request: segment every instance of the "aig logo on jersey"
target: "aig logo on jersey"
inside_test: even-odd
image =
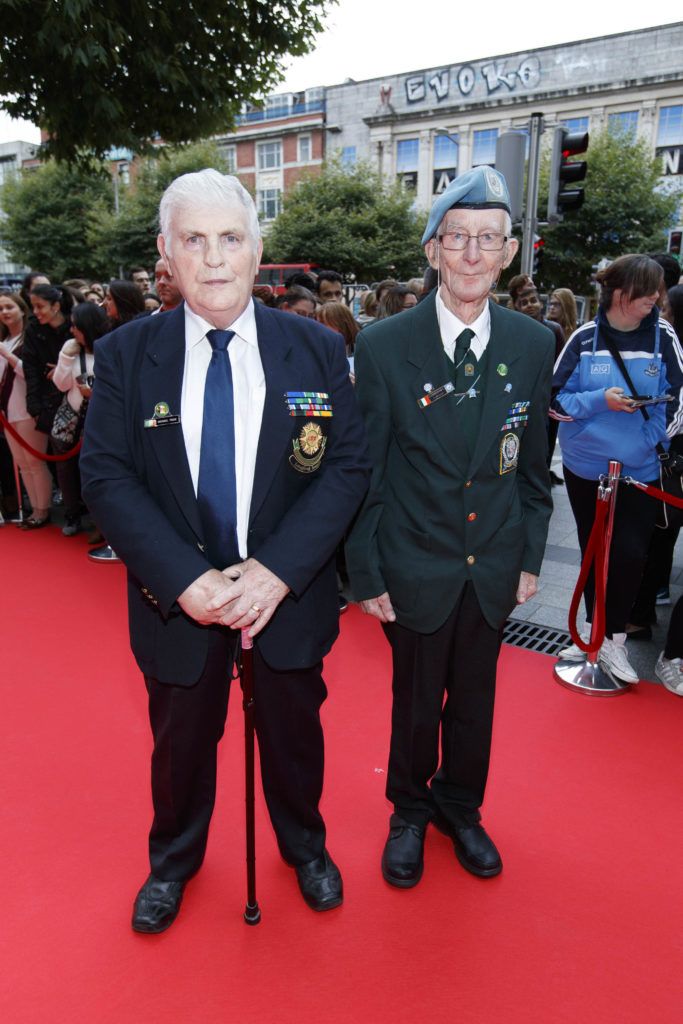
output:
[[[606,375],[610,373],[610,363],[595,363],[591,364],[590,371],[591,375]]]

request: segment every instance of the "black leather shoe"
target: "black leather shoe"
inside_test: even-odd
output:
[[[134,931],[146,933],[158,933],[167,929],[174,921],[179,911],[182,900],[185,883],[174,881],[169,882],[161,880],[151,874],[138,893],[135,901],[132,922],[132,927]]]
[[[392,814],[390,821],[390,829],[381,861],[382,875],[389,884],[401,888],[409,888],[417,885],[423,875],[423,853],[426,828],[407,822],[397,814]]]
[[[464,827],[454,827],[439,814],[432,822],[438,830],[452,839],[456,856],[461,865],[471,873],[479,877],[492,877],[499,874],[502,870],[502,862],[499,852],[481,824]]]
[[[320,912],[333,909],[341,905],[343,901],[343,884],[339,870],[332,860],[326,848],[320,857],[301,865],[295,865],[295,871],[300,889],[306,903],[313,909]]]

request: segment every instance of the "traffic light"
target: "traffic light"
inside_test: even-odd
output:
[[[532,279],[533,277],[535,281],[538,276],[542,265],[542,259],[544,251],[545,241],[543,238],[535,234],[533,244]]]
[[[675,256],[680,260],[681,256],[683,235],[683,228],[678,228],[669,231],[668,246],[667,252]]]
[[[554,129],[548,199],[547,218],[550,224],[561,222],[565,212],[581,208],[584,200],[584,188],[565,188],[566,185],[582,181],[587,174],[587,161],[574,161],[569,158],[587,151],[589,143],[589,133],[571,132],[564,126],[559,125]]]

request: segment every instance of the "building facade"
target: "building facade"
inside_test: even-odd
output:
[[[455,175],[480,164],[494,164],[497,137],[501,132],[526,129],[531,113],[544,113],[545,143],[558,123],[574,131],[599,131],[606,127],[636,133],[662,160],[662,177],[683,185],[683,22],[604,37],[357,82],[350,82],[325,89],[328,148],[341,153],[343,161],[369,160],[388,182],[398,179],[415,191],[417,205],[425,209]]]
[[[226,159],[231,172],[237,174],[244,185],[254,196],[261,221],[265,228],[280,212],[283,195],[306,173],[319,173],[324,157],[325,91],[322,86],[299,93],[286,93],[267,97],[261,107],[245,103],[234,133],[217,137],[216,141]]]
[[[37,162],[36,157],[39,148],[37,145],[21,141],[15,141],[0,144],[0,186],[9,177],[17,173],[23,168],[30,166]],[[0,247],[0,284],[10,284],[16,282],[28,272],[29,268],[13,262],[6,251]],[[0,219],[4,215],[0,209]]]

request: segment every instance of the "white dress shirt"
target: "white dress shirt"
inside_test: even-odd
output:
[[[256,458],[265,398],[265,378],[259,352],[252,299],[246,309],[229,327],[235,334],[228,347],[233,383],[235,443],[235,466],[237,505],[237,535],[240,557],[247,558],[247,535]],[[195,493],[198,487],[205,381],[213,350],[206,334],[214,326],[191,310],[185,302],[185,336],[186,348],[181,401],[181,422],[188,461]]]
[[[439,325],[443,347],[450,360],[454,361],[454,352],[456,339],[467,327],[475,333],[471,341],[470,348],[477,360],[480,360],[489,342],[491,328],[489,302],[485,303],[483,310],[473,323],[466,324],[447,308],[438,292],[436,302],[437,321]]]

